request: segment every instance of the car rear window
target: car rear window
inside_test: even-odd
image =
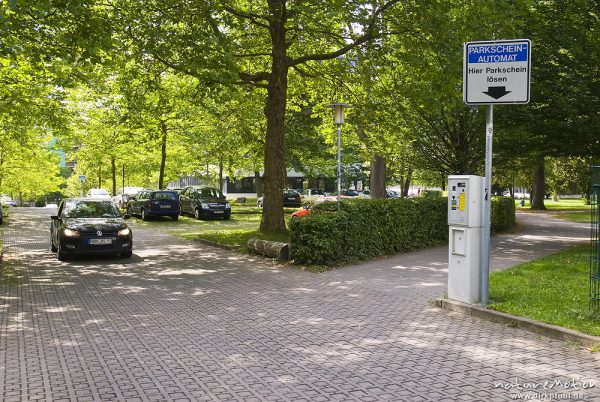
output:
[[[285,195],[283,196],[295,196],[299,194],[294,190],[284,190],[283,194]]]
[[[173,191],[168,191],[170,192],[156,192],[152,193],[151,198],[155,200],[177,200],[178,197],[177,193]]]

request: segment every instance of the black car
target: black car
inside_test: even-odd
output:
[[[180,194],[180,199],[181,215],[187,214],[192,215],[197,219],[212,217],[222,217],[226,220],[230,219],[231,213],[231,204],[227,202],[226,198],[218,188],[203,186],[188,186],[183,189]]]
[[[283,189],[283,207],[301,207],[302,203],[301,194],[298,190],[292,189]],[[257,207],[263,207],[264,197],[259,197],[257,200]]]
[[[53,252],[57,252],[57,258],[63,262],[69,255],[84,254],[120,254],[124,259],[132,256],[132,231],[123,220],[129,215],[122,216],[116,206],[111,200],[83,198],[77,199],[67,199],[62,201],[59,206],[57,215],[51,216],[51,248]]]
[[[172,190],[142,190],[134,196],[130,197],[127,207],[128,214],[133,215],[139,215],[143,220],[147,220],[150,216],[166,216],[171,217],[174,221],[178,220],[180,213],[179,197],[177,192]]]
[[[355,197],[359,196],[359,194],[358,192],[354,190],[349,190],[350,189],[346,190],[342,190],[342,193],[340,193],[344,196],[351,197]]]

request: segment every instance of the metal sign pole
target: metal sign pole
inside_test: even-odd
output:
[[[489,301],[489,278],[490,256],[491,205],[491,187],[492,165],[493,124],[493,105],[487,105],[486,112],[486,137],[485,152],[485,176],[484,191],[482,195],[483,199],[483,228],[481,260],[481,301],[482,305],[487,305]]]
[[[338,124],[337,127],[338,142],[337,147],[337,208],[339,212],[340,206],[341,184],[341,124]]]
[[[464,46],[463,79],[463,100],[468,105],[487,105],[486,116],[485,176],[482,205],[483,231],[481,239],[481,270],[481,304],[486,305],[489,301],[490,240],[491,222],[491,189],[493,129],[493,104],[526,104],[530,100],[531,40],[527,39],[515,39],[513,40],[499,40],[466,42]]]

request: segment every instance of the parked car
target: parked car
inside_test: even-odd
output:
[[[9,200],[4,202],[1,204],[7,207],[16,207],[17,205],[17,203],[16,202],[12,200]]]
[[[119,209],[126,209],[130,198],[130,195],[126,194],[120,194],[111,198],[111,199]]]
[[[177,221],[181,211],[178,194],[174,191],[168,190],[142,190],[134,196],[131,196],[127,205],[127,214],[140,216],[144,221],[153,216],[166,216],[171,217],[173,221]]]
[[[118,208],[122,209],[126,209],[129,201],[130,197],[135,195],[141,191],[146,189],[142,187],[124,187],[116,196],[112,197],[113,202],[114,201]]]
[[[222,217],[226,220],[230,219],[231,213],[231,204],[227,202],[226,198],[218,188],[203,186],[186,186],[181,192],[179,197],[181,206],[181,215],[187,214],[192,215],[197,219],[212,217]]]
[[[312,209],[313,208],[315,204],[320,203],[326,201],[326,199],[324,198],[317,198],[312,201],[307,205],[298,210],[293,212],[291,215],[292,218],[295,218],[305,216],[310,214]]]
[[[299,207],[302,205],[301,196],[298,190],[292,189],[283,189],[283,207]],[[259,197],[257,200],[257,207],[263,207],[264,201],[264,197]]]
[[[93,188],[87,191],[86,197],[100,199],[111,199],[111,197],[109,193],[105,189],[97,188]]]
[[[63,200],[59,206],[57,215],[51,216],[51,226],[50,230],[51,250],[56,253],[59,260],[64,261],[69,255],[84,254],[120,254],[124,259],[132,256],[132,231],[123,220],[129,218],[127,214],[123,217],[113,202],[108,200],[81,198]]]
[[[300,209],[296,211],[295,211],[291,214],[291,218],[295,218],[305,216],[310,214],[310,207],[307,205]]]
[[[301,196],[304,197],[321,197],[325,196],[325,194],[323,190],[317,189],[305,189],[301,192]]]
[[[386,191],[386,198],[400,198],[399,192],[391,190],[390,191]]]
[[[369,190],[364,190],[360,192],[358,196],[362,198],[371,198]]]
[[[356,197],[360,195],[359,194],[357,191],[353,190],[342,190],[342,196],[352,197]]]

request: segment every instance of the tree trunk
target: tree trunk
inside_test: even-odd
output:
[[[223,181],[223,169],[224,171],[223,162],[223,157],[224,156],[220,155],[219,160],[219,189],[222,193],[223,191],[223,186],[224,188]]]
[[[264,177],[265,187],[264,203],[260,231],[285,231],[285,225],[283,211],[283,199],[282,195],[283,185],[283,178],[286,174],[284,158],[284,136],[287,93],[287,77],[288,73],[285,34],[286,12],[284,0],[268,0],[271,17],[269,25],[272,45],[272,65],[267,87],[267,98],[264,111],[267,120],[264,163],[265,169]]]
[[[257,195],[257,197],[262,197],[263,195],[263,180],[260,175],[260,173],[259,171],[255,171],[254,173],[255,179],[255,187]]]
[[[0,152],[0,189],[2,189],[3,175],[2,169],[1,168],[4,163],[4,159],[3,154],[4,156],[3,152]]]
[[[385,160],[386,159],[375,153],[371,156],[370,179],[370,194],[371,198],[385,198],[386,194],[386,171]]]
[[[545,182],[544,161],[544,157],[539,157],[537,161],[536,167],[533,180],[533,189],[531,195],[532,198],[531,203],[531,208],[539,210],[545,210],[544,200],[545,196]]]
[[[413,172],[412,168],[410,169],[409,169],[405,180],[403,184],[402,190],[401,197],[404,198],[408,197],[409,193],[409,189],[411,184],[412,172]]]
[[[163,190],[164,181],[164,177],[166,161],[166,157],[167,137],[168,131],[167,126],[164,120],[160,120],[160,126],[162,135],[161,140],[161,159],[159,173],[159,179],[158,188]]]
[[[112,195],[115,196],[116,194],[117,181],[116,180],[116,163],[115,158],[113,155],[111,158],[112,182]]]

